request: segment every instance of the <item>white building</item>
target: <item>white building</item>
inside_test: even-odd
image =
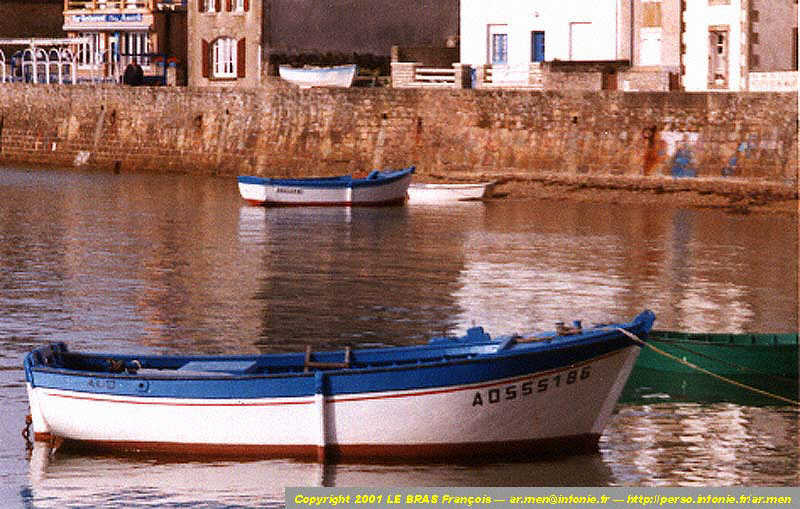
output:
[[[683,57],[684,73],[682,78],[685,90],[690,91],[719,90],[732,91],[748,90],[747,80],[749,69],[749,31],[748,0],[703,0],[686,2],[684,17],[685,28],[683,35],[685,50]]]
[[[798,5],[795,0],[704,0],[686,2],[683,19],[685,24],[683,35],[685,51],[683,55],[683,86],[688,91],[720,90],[729,91],[797,89],[797,29]],[[772,87],[764,84],[771,80],[776,81]]]
[[[556,60],[567,61],[613,61],[630,59],[630,48],[631,0],[508,0],[501,2],[491,2],[484,0],[462,0],[460,24],[460,62],[474,67],[490,65],[496,70],[525,72],[531,63]]]

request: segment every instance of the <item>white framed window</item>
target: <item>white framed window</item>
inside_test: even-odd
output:
[[[88,38],[88,42],[80,43],[78,47],[78,65],[84,67],[94,65],[103,59],[101,55],[105,52],[105,38],[100,32],[84,32],[78,34],[79,37]]]
[[[488,25],[488,35],[489,63],[495,65],[508,65],[508,25]]]
[[[218,39],[213,42],[211,52],[212,62],[212,77],[217,78],[237,78],[237,41],[232,38],[223,37]]]
[[[199,0],[203,2],[203,12],[209,12],[211,13],[216,12],[216,0]]]
[[[245,8],[245,0],[233,0],[233,11],[238,12],[244,12]]]
[[[142,31],[140,32],[124,32],[120,34],[120,52],[127,55],[142,55],[151,52],[149,33]],[[134,60],[141,64],[144,64],[146,59],[140,58],[134,58]]]

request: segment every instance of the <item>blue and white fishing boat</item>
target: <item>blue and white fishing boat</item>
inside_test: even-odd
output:
[[[550,332],[493,338],[477,326],[461,338],[436,337],[427,344],[414,346],[246,356],[165,356],[72,352],[62,343],[37,348],[26,356],[24,364],[34,438],[106,450],[241,456],[292,456],[318,458],[421,459],[576,452],[594,450],[642,347],[628,333],[645,339],[656,317],[646,310],[628,323],[599,325],[582,329],[579,323]]]
[[[351,86],[357,71],[357,66],[354,64],[336,66],[322,67],[315,66],[295,67],[287,65],[279,65],[279,74],[282,79],[290,82],[302,88],[321,87],[319,86],[332,87],[342,87],[346,88]]]
[[[289,179],[281,178],[266,178],[251,176],[238,176],[238,185],[240,194],[247,202],[254,205],[283,206],[372,205],[372,206],[401,204],[405,202],[415,167],[411,166],[403,169],[383,171],[373,170],[364,178],[354,178],[349,175],[333,177]]]

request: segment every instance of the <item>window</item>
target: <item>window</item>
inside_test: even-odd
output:
[[[232,10],[236,12],[241,12],[245,11],[245,0],[233,0],[233,8]]]
[[[212,44],[212,76],[215,78],[235,78],[237,75],[237,43],[235,39],[229,38],[219,38]]]
[[[135,55],[142,55],[151,52],[149,36],[147,32],[124,32],[120,34],[120,53],[130,56]],[[132,60],[144,65],[146,63],[144,58],[136,57]]]
[[[215,40],[210,44],[207,40],[202,40],[202,53],[204,57],[202,61],[202,76],[205,78],[227,80],[246,77],[246,39],[244,38],[238,40],[228,37],[222,37]]]
[[[728,31],[727,27],[716,27],[709,30],[709,73],[708,84],[709,88],[728,88]]]
[[[221,11],[221,5],[220,0],[198,0],[198,4],[200,5],[200,11],[205,12],[212,13]]]
[[[508,62],[508,40],[507,25],[489,25],[489,63],[496,65],[506,65]]]
[[[102,61],[104,50],[105,52],[105,39],[99,32],[87,32],[78,34],[79,37],[88,38],[88,42],[79,44],[78,51],[78,64],[81,66],[90,66]]]

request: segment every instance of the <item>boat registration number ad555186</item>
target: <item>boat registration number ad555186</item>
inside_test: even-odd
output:
[[[571,385],[587,379],[591,376],[591,366],[587,365],[577,369],[573,369],[566,372],[562,372],[549,377],[543,377],[535,379],[530,379],[521,383],[515,383],[499,387],[476,391],[473,398],[472,406],[482,406],[486,404],[494,404],[503,401],[510,401],[559,388],[563,385]]]

